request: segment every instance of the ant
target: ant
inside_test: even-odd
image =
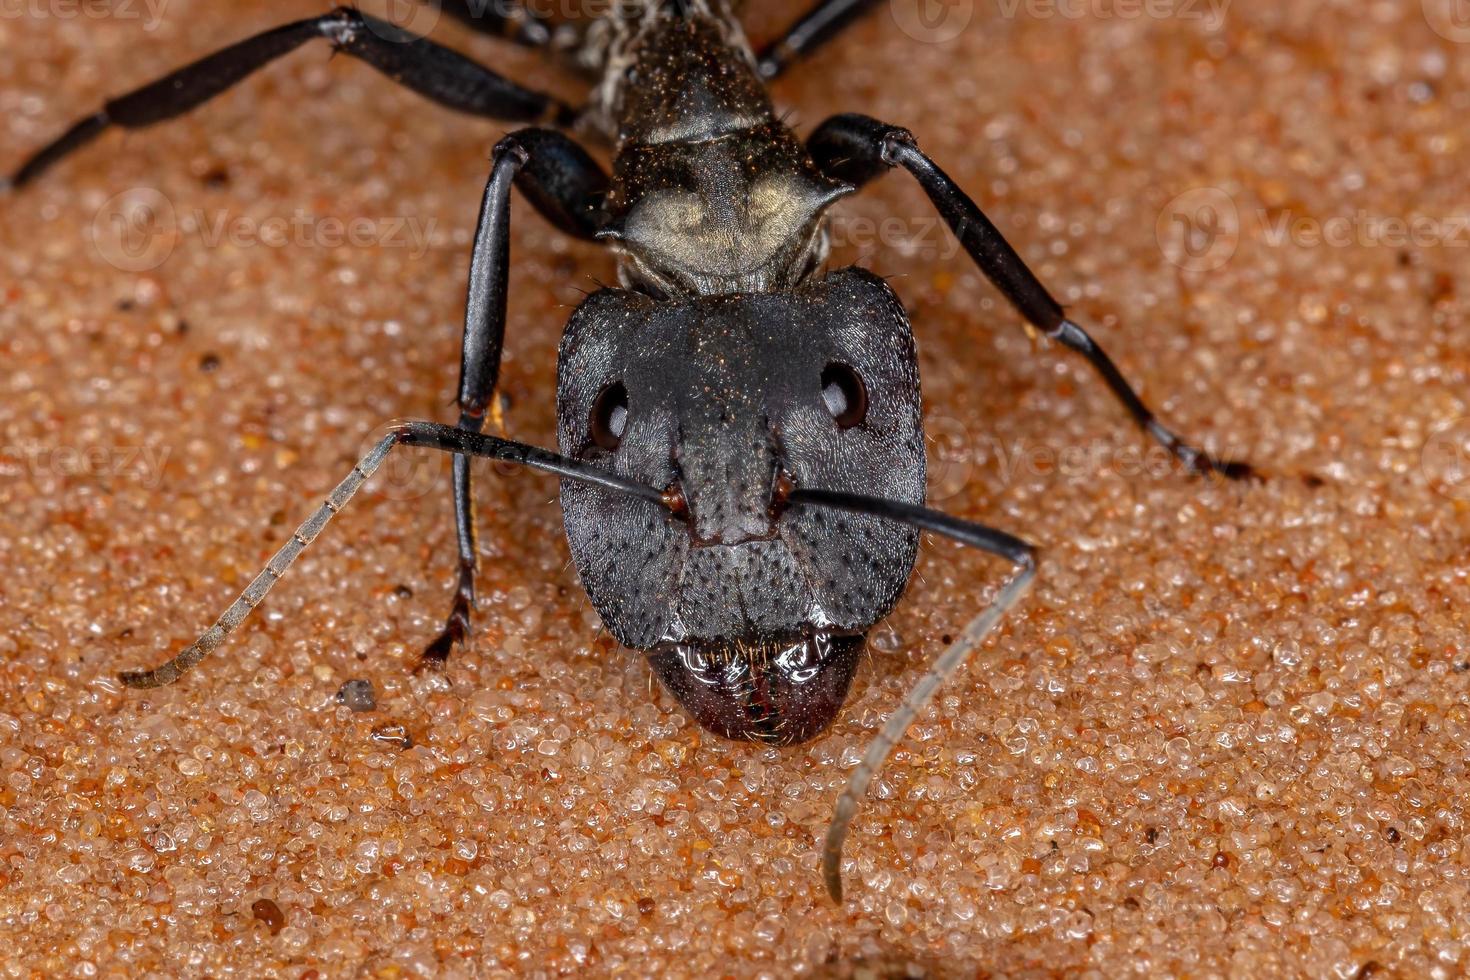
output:
[[[223,643],[397,446],[452,452],[460,579],[444,629],[424,650],[422,664],[438,667],[469,634],[477,568],[470,457],[486,457],[557,475],[567,538],[584,589],[615,639],[647,656],[654,674],[700,725],[724,737],[790,745],[818,736],[843,707],[868,630],[893,608],[908,585],[922,531],[936,532],[1010,561],[1017,572],[917,682],[868,748],[837,804],[823,851],[824,878],[834,900],[841,902],[841,847],[862,795],[912,720],[1029,587],[1037,569],[1035,548],[1010,534],[925,508],[925,447],[914,337],[903,304],[885,281],[857,267],[826,272],[828,208],[890,169],[912,175],[972,260],[1037,331],[1084,356],[1137,423],[1193,471],[1239,479],[1253,471],[1190,446],[1161,424],[1083,327],[1073,321],[969,196],[921,150],[910,131],[858,114],[834,115],[802,142],[774,111],[764,85],[878,4],[875,0],[819,0],[777,41],[755,52],[725,0],[624,0],[585,24],[554,22],[515,0],[446,0],[440,5],[469,24],[517,44],[559,51],[596,81],[580,109],[526,88],[439,44],[348,7],[256,34],[105,105],[30,158],[10,181],[17,190],[112,127],[138,128],[184,114],[285,53],[318,38],[445,107],[494,120],[534,124],[503,137],[494,150],[473,249],[461,360],[458,423],[398,422],[352,470],[211,628],[162,667],[119,675],[130,688],[172,684]],[[497,380],[506,315],[511,187],[565,234],[608,245],[617,256],[620,286],[591,294],[573,313],[558,350],[558,454],[482,433]],[[568,132],[597,136],[614,149],[610,175]]]

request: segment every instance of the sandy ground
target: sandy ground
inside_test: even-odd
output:
[[[907,599],[879,630],[848,707],[824,738],[792,750],[720,742],[696,729],[632,656],[603,636],[569,565],[551,480],[520,472],[481,479],[484,595],[475,644],[440,678],[408,670],[446,612],[454,562],[446,464],[425,458],[378,479],[226,649],[173,689],[124,692],[113,671],[158,662],[205,627],[390,417],[450,418],[468,245],[496,126],[444,113],[321,48],[299,53],[189,118],[142,134],[111,135],[0,210],[0,969],[0,976],[855,975],[1454,977],[1469,970],[1467,527],[1470,31],[1436,1],[1197,4],[961,3],[926,22],[905,2],[881,13],[775,89],[803,127],[852,108],[911,126],[1179,429],[1263,466],[1261,486],[1213,485],[1159,464],[1082,361],[1032,344],[1013,315],[933,224],[920,192],[895,175],[840,208],[837,256],[895,278],[920,336],[936,504],[1023,534],[1046,549],[1039,587],[909,734],[855,824],[845,908],[823,894],[815,845],[858,752],[936,650],[1004,580],[1001,563],[929,540]],[[82,5],[43,0],[0,16],[0,168],[112,95],[244,33],[312,12],[290,1]],[[580,292],[613,276],[606,254],[562,240],[524,208],[517,213],[505,390],[514,435],[551,444],[555,340]],[[435,36],[571,99],[580,87],[536,59],[442,23]],[[373,682],[377,707],[356,714],[334,697],[349,678]],[[751,19],[758,38],[783,17],[767,8]]]

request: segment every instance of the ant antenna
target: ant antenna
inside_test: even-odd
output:
[[[668,502],[660,491],[583,462],[531,446],[464,429],[424,421],[394,422],[389,433],[371,448],[209,629],[172,659],[154,669],[122,672],[117,676],[128,688],[149,689],[172,684],[218,648],[248,617],[306,549],[364,485],[394,449],[401,445],[501,460],[634,496],[668,508]],[[878,516],[934,532],[1011,560],[1020,570],[988,608],[967,626],[914,687],[872,741],[838,801],[823,849],[823,868],[827,889],[837,903],[842,903],[841,865],[842,847],[862,796],[910,725],[944,683],[1028,590],[1035,575],[1035,552],[1031,545],[1007,533],[915,505],[835,491],[797,488],[790,494],[790,503],[822,506]]]
[[[957,671],[1003,617],[1029,590],[1036,572],[1035,548],[1025,542],[1004,532],[921,507],[888,500],[830,491],[798,489],[791,494],[791,503],[818,504],[894,520],[940,534],[1011,560],[1019,569],[987,609],[971,621],[915,685],[869,745],[838,801],[823,845],[823,875],[829,894],[839,906],[843,900],[841,873],[842,848],[861,799],[899,741],[943,683]]]
[[[660,492],[599,468],[548,451],[483,434],[429,422],[411,421],[392,424],[391,432],[369,450],[312,515],[293,534],[290,540],[273,556],[261,572],[208,630],[172,659],[154,669],[122,672],[117,676],[125,686],[142,689],[156,688],[175,682],[220,646],[248,617],[302,553],[363,486],[397,445],[415,446],[506,461],[603,487],[662,504]]]

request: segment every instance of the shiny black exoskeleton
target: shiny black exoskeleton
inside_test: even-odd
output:
[[[493,119],[537,123],[499,142],[482,204],[468,294],[457,426],[404,422],[367,455],[209,632],[161,668],[122,675],[135,688],[171,683],[221,644],[396,445],[452,451],[461,579],[446,628],[424,653],[436,665],[468,634],[476,565],[469,457],[486,455],[558,474],[570,552],[592,603],[617,640],[647,654],[654,673],[700,724],[724,736],[792,744],[824,731],[844,704],[868,629],[893,608],[910,579],[921,529],[941,533],[1011,559],[1021,571],[924,676],[870,749],[838,807],[826,852],[828,884],[837,895],[839,846],[859,795],[911,719],[1032,580],[1033,550],[1015,537],[925,509],[925,442],[913,336],[902,303],[885,282],[857,268],[825,272],[828,208],[884,171],[899,167],[914,176],[969,255],[1036,329],[1087,357],[1137,422],[1194,470],[1239,478],[1250,471],[1186,445],[1160,424],[1086,332],[1071,320],[985,216],[904,130],[860,115],[836,115],[803,142],[780,120],[763,83],[873,6],[876,0],[821,0],[783,37],[756,54],[722,0],[629,0],[590,25],[551,23],[509,0],[444,2],[444,9],[514,42],[555,49],[595,80],[587,105],[574,109],[429,41],[346,7],[251,37],[109,104],[32,157],[11,181],[17,189],[112,126],[139,127],[181,114],[310,39],[321,39],[445,106]],[[511,187],[569,235],[605,243],[618,255],[621,287],[595,292],[576,310],[563,336],[558,367],[558,455],[482,434],[498,373],[505,319]],[[610,175],[568,133],[596,136],[613,149]]]

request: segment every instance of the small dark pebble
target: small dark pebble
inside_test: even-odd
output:
[[[376,706],[376,698],[374,686],[371,681],[362,679],[352,679],[343,684],[336,693],[336,700],[356,712],[365,712],[374,710]]]
[[[941,640],[942,644],[948,646],[953,642],[953,638],[951,634],[946,633],[941,636]]]
[[[219,356],[212,353],[201,356],[199,363],[199,369],[204,372],[211,373],[217,370],[221,365],[221,360]]]
[[[1453,669],[1459,673],[1470,671],[1470,661],[1467,661],[1456,664]]]
[[[656,905],[655,901],[650,897],[644,896],[637,899],[637,908],[640,914],[645,916],[650,915],[654,912]]]
[[[413,741],[408,731],[401,723],[387,723],[377,726],[372,730],[371,737],[374,741],[395,746],[401,750],[405,750],[412,747]]]
[[[395,587],[394,592],[395,597],[400,600],[407,600],[412,598],[414,594],[412,589],[409,586],[401,584]]]
[[[1213,856],[1211,864],[1215,868],[1228,868],[1231,862],[1230,855],[1222,851],[1217,851]]]
[[[1386,836],[1389,842],[1396,843],[1401,839],[1401,833],[1394,827],[1390,826],[1386,832]]]
[[[270,899],[263,898],[255,901],[251,907],[255,919],[266,924],[273,935],[278,934],[285,926],[285,917],[279,906]]]

